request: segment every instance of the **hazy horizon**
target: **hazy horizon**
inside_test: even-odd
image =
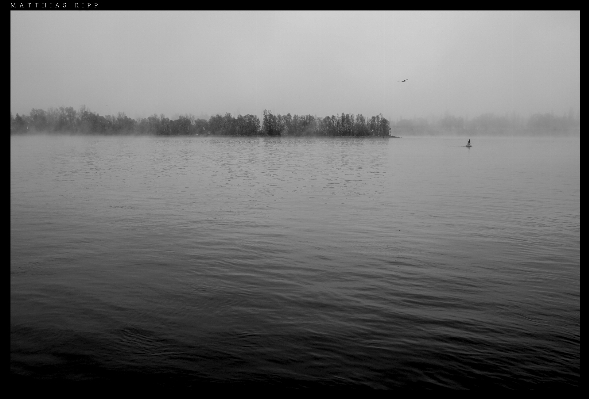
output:
[[[372,115],[380,114],[390,119],[439,116],[446,113],[467,118],[485,113],[516,114],[527,117],[534,113],[566,114],[572,110],[577,119],[580,114],[580,15],[578,11],[156,11],[57,11],[11,12],[11,114],[28,114],[33,108],[44,109],[71,106],[77,109],[83,105],[101,115],[124,113],[133,119],[163,114],[169,117],[188,114],[198,117],[229,113],[260,115],[265,108],[275,113],[324,116],[345,113]]]

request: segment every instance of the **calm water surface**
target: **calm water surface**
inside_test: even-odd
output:
[[[203,138],[11,136],[11,187],[10,320],[11,376],[16,382],[47,381],[102,383],[132,381],[159,386],[197,386],[208,383],[289,387],[430,388],[536,388],[547,386],[579,387],[580,383],[580,139],[476,138],[468,149],[463,138],[346,139],[342,138]]]

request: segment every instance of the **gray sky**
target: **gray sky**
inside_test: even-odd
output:
[[[371,116],[381,113],[388,118],[441,115],[447,112],[456,116],[474,117],[486,112],[501,114],[515,112],[525,116],[537,112],[553,112],[560,115],[572,108],[576,115],[580,110],[580,11],[321,11],[315,12],[275,11],[11,11],[11,112],[28,114],[32,108],[71,106],[77,109],[82,105],[102,115],[123,112],[133,118],[164,114],[171,118],[181,114],[200,116],[229,113],[261,115],[264,109],[283,114],[309,114],[321,116],[349,113]]]

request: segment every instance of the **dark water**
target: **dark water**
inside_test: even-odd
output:
[[[283,139],[11,136],[10,368],[12,381],[23,384],[49,382],[105,385],[123,382],[158,387],[236,386],[366,388],[531,388],[580,386],[580,139],[476,138],[471,149],[464,147],[466,139],[444,138],[362,139]]]

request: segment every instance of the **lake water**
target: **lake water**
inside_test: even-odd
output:
[[[141,384],[154,387],[247,386],[302,388],[527,388],[580,386],[580,138],[473,138],[469,149],[464,138],[403,138],[399,139],[13,136],[11,140],[10,224],[10,370],[14,383]]]

